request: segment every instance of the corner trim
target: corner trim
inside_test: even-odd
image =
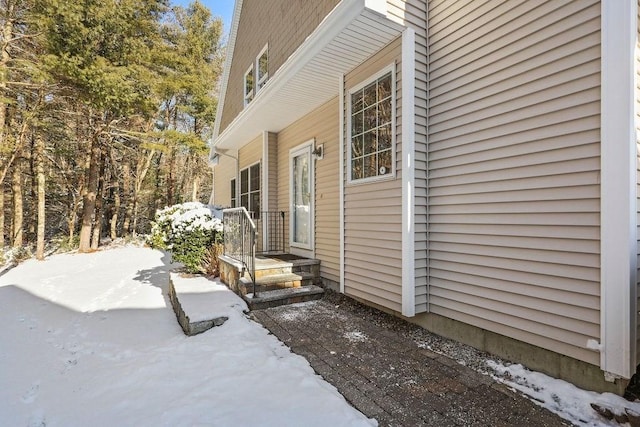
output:
[[[344,134],[345,130],[344,125],[344,75],[339,76],[339,173],[339,241],[339,267],[340,273],[339,286],[340,293],[345,293],[345,232],[344,228],[345,224],[344,199],[344,187],[345,183],[344,174]]]
[[[402,110],[401,126],[402,138],[402,247],[402,315],[409,317],[415,316],[415,212],[415,170],[414,166],[415,144],[415,70],[416,63],[415,54],[415,33],[413,29],[407,27],[402,34],[402,66],[401,70],[402,82],[402,98],[401,102]]]
[[[637,8],[636,0],[606,0],[601,3],[601,212],[601,309],[600,339],[601,359],[600,366],[606,376],[630,378],[635,369],[636,356],[637,233],[637,209],[636,178],[637,146],[635,124],[635,52]]]
[[[261,191],[261,211],[272,211],[269,202],[269,131],[263,131],[262,138],[262,157],[261,182],[262,186]],[[263,248],[266,248],[268,243],[267,229],[268,225],[266,221],[262,221],[262,228]]]

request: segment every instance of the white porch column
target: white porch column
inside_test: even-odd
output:
[[[629,378],[635,370],[636,352],[636,335],[637,243],[636,207],[637,203],[636,184],[637,155],[635,121],[635,60],[637,5],[635,0],[602,0],[601,7],[601,180],[601,367],[609,381],[617,377]]]

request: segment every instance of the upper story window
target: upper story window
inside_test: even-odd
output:
[[[254,98],[254,68],[253,63],[245,73],[244,78],[244,106],[248,105]]]
[[[393,68],[383,70],[383,71],[369,80],[349,91],[349,141],[348,152],[349,180],[353,182],[364,182],[394,175],[394,127],[395,85],[393,79]]]
[[[256,58],[255,63],[250,65],[244,75],[244,106],[247,106],[254,98],[255,94],[265,85],[269,78],[268,65],[268,45],[265,45]]]
[[[264,85],[267,81],[269,77],[268,70],[268,45],[266,45],[259,54],[256,60],[256,73],[257,81],[256,90],[260,90]]]

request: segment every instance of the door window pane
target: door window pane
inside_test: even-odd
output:
[[[293,186],[292,190],[293,208],[294,213],[293,218],[293,241],[302,244],[309,244],[310,238],[310,217],[311,213],[310,172],[309,168],[310,160],[309,153],[304,153],[293,158]]]

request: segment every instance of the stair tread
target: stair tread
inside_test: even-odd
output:
[[[244,298],[253,302],[254,303],[267,301],[271,301],[290,298],[295,296],[306,295],[315,295],[324,293],[324,291],[321,287],[313,285],[296,288],[287,288],[261,292],[254,299],[253,294],[247,294]]]
[[[274,274],[266,276],[261,277],[256,280],[256,284],[260,285],[267,284],[272,284],[282,282],[300,281],[304,280],[313,279],[314,275],[310,273],[302,272],[297,273],[286,273]],[[250,278],[241,278],[240,281],[245,284],[251,284]]]

